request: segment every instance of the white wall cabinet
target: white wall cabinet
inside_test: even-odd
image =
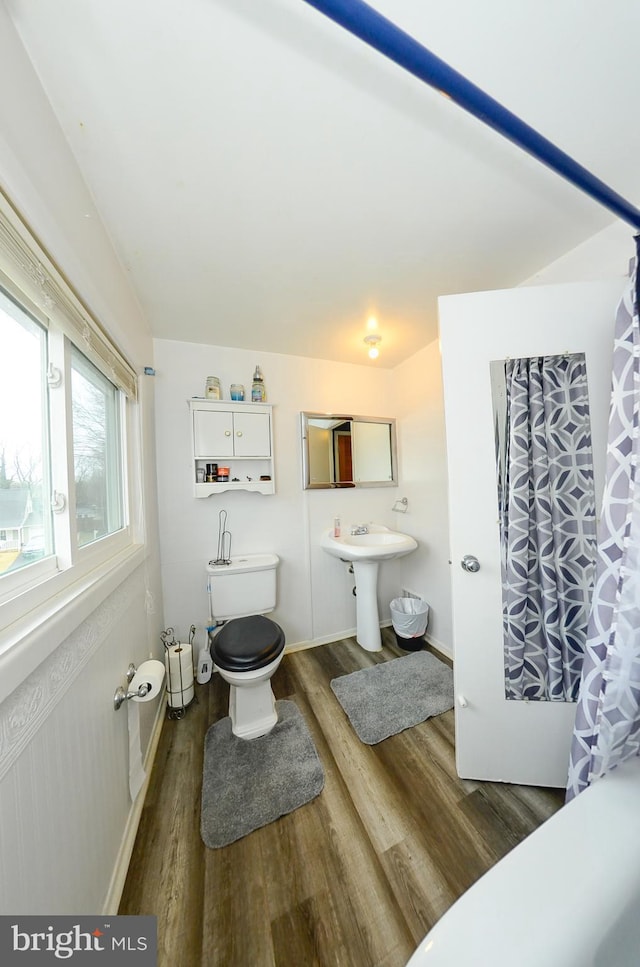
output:
[[[240,489],[270,494],[275,492],[274,479],[272,434],[272,405],[264,403],[217,401],[196,399],[190,401],[193,462],[193,475],[196,497],[206,497],[218,492]],[[230,470],[228,482],[198,482],[199,472],[206,472],[207,462],[227,466]]]

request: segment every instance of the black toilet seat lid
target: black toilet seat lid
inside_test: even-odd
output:
[[[212,640],[211,652],[214,663],[222,668],[231,671],[248,671],[260,669],[275,660],[284,648],[285,642],[284,632],[277,623],[262,615],[231,619]]]

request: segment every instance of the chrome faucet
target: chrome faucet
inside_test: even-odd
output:
[[[353,525],[351,528],[351,536],[364,535],[369,533],[368,526],[364,524],[359,525]]]

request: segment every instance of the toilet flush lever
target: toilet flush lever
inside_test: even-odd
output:
[[[480,567],[480,563],[476,557],[472,555],[465,555],[462,560],[461,563],[462,568],[466,571],[472,573],[479,571]]]

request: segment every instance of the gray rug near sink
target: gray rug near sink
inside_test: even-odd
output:
[[[454,703],[453,674],[450,667],[429,652],[421,651],[416,653],[391,660],[332,680],[331,687],[361,741],[372,745],[452,708]]]

